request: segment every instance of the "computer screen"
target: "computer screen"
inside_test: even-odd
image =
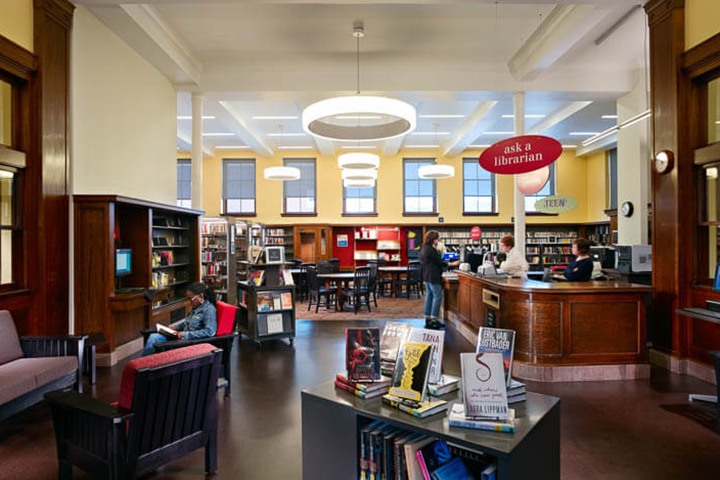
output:
[[[455,261],[459,259],[459,254],[456,252],[448,252],[443,255],[443,260],[446,261]]]
[[[713,290],[718,291],[720,291],[720,264],[716,265],[716,270],[713,285]]]
[[[284,252],[284,247],[273,246],[265,247],[265,260],[267,264],[280,264],[284,263],[285,259]]]
[[[128,275],[132,273],[132,251],[129,249],[117,249],[116,252],[115,273],[116,277]]]

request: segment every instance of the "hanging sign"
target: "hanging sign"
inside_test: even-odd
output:
[[[578,203],[577,200],[572,197],[566,196],[547,196],[549,197],[544,197],[535,202],[535,210],[542,213],[553,213],[553,214],[566,212],[576,208]]]
[[[533,195],[538,193],[544,187],[548,180],[550,175],[550,168],[548,165],[537,170],[517,175],[517,186],[519,191],[525,195]]]
[[[481,237],[481,232],[482,234],[480,227],[476,226],[471,229],[470,234],[471,239],[475,241],[479,240]]]
[[[497,142],[482,152],[479,158],[480,166],[491,173],[502,174],[520,174],[536,170],[549,165],[559,158],[562,152],[562,145],[556,140],[547,136],[533,135],[525,135],[511,138]]]

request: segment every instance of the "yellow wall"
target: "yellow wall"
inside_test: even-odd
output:
[[[437,155],[436,151],[413,151],[401,151],[397,157],[382,158],[378,174],[378,217],[342,217],[342,182],[335,158],[318,156],[305,152],[284,152],[282,156],[268,158],[256,157],[257,221],[269,224],[321,223],[326,224],[438,224],[437,217],[403,217],[402,158],[431,158]],[[573,150],[565,150],[557,163],[557,194],[574,197],[578,202],[578,207],[574,210],[555,216],[528,217],[527,224],[548,223],[579,223],[609,221],[604,215],[606,183],[604,153],[595,155],[589,159],[576,157]],[[317,159],[317,217],[282,217],[282,182],[263,180],[264,167],[282,165],[282,157],[289,158],[313,157]],[[513,215],[513,180],[511,176],[497,175],[498,204],[499,216],[466,217],[462,215],[462,158],[478,158],[480,151],[472,151],[460,156],[440,159],[438,163],[454,165],[456,174],[453,178],[438,180],[438,210],[448,224],[474,224],[485,225],[502,223],[509,224]],[[254,158],[245,151],[227,151],[220,157],[204,158],[203,181],[203,208],[208,216],[216,216],[221,212],[222,158]],[[177,156],[187,158],[186,153]]]
[[[166,78],[113,33],[86,9],[80,6],[75,11],[72,44],[72,193],[84,194],[95,193],[118,194],[171,204],[176,204],[176,177],[177,99],[174,87]]]
[[[33,0],[0,0],[0,34],[15,43],[30,51],[33,51]]]
[[[720,1],[716,0],[685,0],[685,46],[686,50],[691,48],[720,32]]]

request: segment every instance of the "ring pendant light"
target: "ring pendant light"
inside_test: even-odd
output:
[[[380,163],[380,159],[378,155],[372,153],[362,152],[353,152],[351,153],[345,153],[338,156],[338,167],[342,169],[369,169],[367,168],[377,169]]]
[[[294,167],[280,166],[275,167],[268,167],[264,169],[263,174],[265,179],[270,180],[292,181],[300,179],[301,173],[299,169]],[[282,146],[283,138],[282,134],[283,126],[279,124],[278,128],[280,132],[280,146]]]

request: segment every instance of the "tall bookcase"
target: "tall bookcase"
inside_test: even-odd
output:
[[[353,258],[356,266],[362,266],[366,264],[368,260],[377,260],[384,261],[391,264],[399,264],[401,261],[401,249],[400,228],[396,227],[380,226],[365,226],[354,228],[354,247]]]
[[[285,258],[289,260],[295,257],[294,252],[294,231],[293,227],[283,226],[266,226],[265,230],[264,245],[269,246],[275,245],[284,247],[285,251]]]
[[[213,289],[217,299],[233,304],[237,301],[237,294],[235,286],[236,271],[235,264],[235,256],[236,248],[234,244],[235,234],[235,224],[222,218],[203,217],[201,224],[201,257],[202,281]]]
[[[200,280],[200,236],[199,219],[201,212],[117,195],[74,195],[73,199],[74,223],[75,333],[103,333],[107,343],[99,346],[99,351],[109,355],[109,359],[99,357],[98,364],[112,364],[124,356],[134,353],[141,346],[140,331],[157,322],[167,323],[183,318],[190,307],[184,295],[186,288],[192,282]],[[116,252],[120,249],[130,252],[130,272],[120,278],[115,275]]]
[[[448,251],[460,253],[464,247],[467,253],[472,253],[475,248],[483,248],[489,251],[499,251],[499,244],[500,238],[504,235],[512,232],[512,227],[500,226],[482,226],[482,237],[478,240],[473,240],[470,234],[471,226],[454,226],[450,227],[440,227],[436,228],[440,236],[440,239],[446,247]]]

